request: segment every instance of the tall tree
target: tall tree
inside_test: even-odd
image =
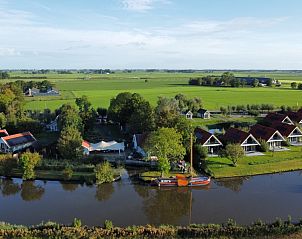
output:
[[[82,133],[83,131],[83,125],[82,120],[79,114],[79,111],[73,106],[69,104],[64,104],[60,109],[59,125],[61,129],[63,129],[67,127],[75,128],[80,132]]]
[[[23,174],[22,178],[25,180],[34,179],[35,175],[34,169],[38,164],[41,160],[41,156],[37,153],[26,152],[22,154],[21,155],[19,158],[19,163],[22,168],[23,172]]]
[[[81,118],[84,125],[85,130],[89,129],[95,120],[96,116],[96,112],[89,101],[87,96],[83,95],[82,97],[78,98],[76,98],[76,105],[78,106],[79,110],[79,114]]]
[[[160,159],[166,159],[170,162],[175,161],[177,161],[184,158],[185,153],[185,149],[183,145],[182,144],[182,135],[173,128],[161,128],[151,133],[148,138],[146,144],[147,151],[153,155],[158,157]]]
[[[221,77],[221,81],[224,82],[224,85],[229,86],[234,79],[235,77],[233,73],[229,72],[224,72]]]
[[[67,126],[62,129],[57,145],[58,150],[63,158],[66,159],[78,159],[83,155],[82,146],[82,142],[83,140],[81,134],[76,127],[71,126]]]
[[[175,126],[175,123],[180,114],[179,103],[176,99],[170,99],[166,97],[160,97],[157,103],[157,107],[155,109],[155,119],[157,127],[171,127],[171,128]]]

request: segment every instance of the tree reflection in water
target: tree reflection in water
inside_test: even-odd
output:
[[[62,187],[64,191],[68,191],[70,192],[74,191],[78,188],[79,184],[73,183],[64,182],[60,182]]]
[[[240,192],[241,188],[243,185],[244,181],[248,180],[251,177],[238,177],[234,178],[222,179],[216,181],[216,184],[220,186],[222,186],[231,190],[235,192]]]
[[[20,192],[21,188],[21,186],[12,179],[0,179],[0,190],[3,196],[9,196],[14,195]]]
[[[45,190],[42,186],[38,185],[35,184],[35,181],[23,181],[21,185],[21,196],[24,201],[31,201],[40,200],[42,197],[45,191]]]
[[[105,201],[109,199],[111,199],[110,198],[114,192],[114,187],[113,183],[103,183],[105,184],[97,185],[96,190],[95,198],[99,201]]]
[[[143,205],[143,209],[151,224],[159,224],[164,223],[175,224],[179,224],[179,222],[183,216],[188,216],[191,208],[192,200],[191,189],[187,187],[181,188],[157,188],[145,187],[148,191],[148,193],[140,193],[141,196],[145,196]]]

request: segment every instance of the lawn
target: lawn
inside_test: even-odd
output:
[[[163,96],[172,97],[179,93],[184,94],[189,97],[201,97],[204,103],[204,107],[213,110],[217,110],[222,106],[242,104],[255,104],[270,103],[277,106],[286,105],[294,106],[298,104],[302,105],[301,97],[302,91],[290,89],[289,82],[302,80],[302,73],[276,73],[272,72],[254,73],[236,73],[237,76],[245,76],[249,75],[256,76],[270,76],[287,83],[283,86],[279,88],[233,88],[211,87],[189,86],[188,83],[189,78],[205,75],[207,73],[165,73],[161,72],[149,73],[144,72],[124,73],[119,73],[109,75],[83,74],[60,74],[50,73],[42,76],[46,76],[48,80],[54,82],[60,91],[61,96],[45,97],[33,97],[27,98],[26,109],[40,109],[49,108],[53,110],[68,102],[73,103],[75,98],[87,94],[94,107],[108,107],[111,98],[116,96],[118,93],[126,91],[139,93],[145,97],[154,107],[159,96]],[[30,77],[30,74],[24,74],[16,72],[12,74],[15,75]],[[221,73],[215,72],[210,74],[220,75]],[[38,74],[33,76],[39,76]]]
[[[290,151],[276,152],[267,152],[265,156],[246,157],[242,158],[238,163],[236,167],[234,167],[229,159],[225,158],[208,158],[206,161],[206,171],[212,176],[216,178],[257,175],[263,174],[280,172],[298,170],[302,169],[302,147],[290,147]]]

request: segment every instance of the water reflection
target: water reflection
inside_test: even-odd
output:
[[[1,192],[4,197],[14,195],[20,192],[21,188],[21,186],[12,179],[0,179],[0,188]]]
[[[150,223],[155,224],[162,223],[166,222],[176,224],[184,216],[189,215],[190,206],[192,202],[191,199],[191,191],[186,188],[147,188],[150,190],[144,195],[140,194],[144,196],[143,209]]]
[[[106,183],[104,184],[99,185],[96,187],[96,191],[95,198],[99,201],[104,201],[109,200],[112,195],[113,195],[114,191],[114,187],[113,183]]]
[[[222,186],[231,190],[235,192],[240,192],[241,189],[245,181],[249,179],[251,177],[237,177],[235,178],[230,178],[217,180],[216,183],[217,185]]]
[[[78,188],[79,184],[73,183],[64,182],[60,182],[63,189],[65,191],[73,192],[74,191]]]
[[[35,181],[23,181],[21,185],[21,196],[24,201],[31,201],[40,200],[42,197],[45,191],[45,190],[41,185],[37,185]]]

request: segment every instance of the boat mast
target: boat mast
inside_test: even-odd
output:
[[[193,168],[193,135],[191,132],[190,137],[190,173],[192,176]]]

